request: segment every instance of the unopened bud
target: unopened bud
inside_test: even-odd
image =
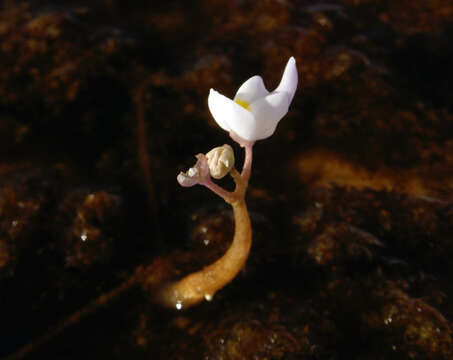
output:
[[[181,186],[188,187],[205,182],[209,177],[209,171],[206,157],[202,154],[197,154],[197,163],[186,172],[182,172],[177,176],[177,180]]]
[[[216,179],[220,179],[227,175],[233,167],[235,162],[234,153],[232,148],[227,144],[220,147],[217,147],[209,151],[206,155],[208,162],[209,170],[212,177]]]

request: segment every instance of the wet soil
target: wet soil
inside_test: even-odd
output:
[[[5,1],[0,2],[0,331],[0,359],[272,359],[431,359],[453,359],[453,263],[453,48],[453,4],[446,0],[243,1],[69,1],[58,5],[44,1]],[[233,145],[240,163],[243,151],[213,122],[206,103],[210,87],[232,98],[239,85],[253,75],[261,74],[269,90],[274,88],[290,55],[296,58],[300,80],[291,108],[271,138],[257,142],[247,200],[253,227],[253,243],[250,257],[241,274],[210,301],[182,311],[165,308],[155,301],[158,287],[211,263],[223,254],[231,242],[234,226],[230,207],[204,188],[180,188],[175,177],[194,163],[193,155],[226,143]]]

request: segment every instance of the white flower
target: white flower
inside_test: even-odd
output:
[[[220,127],[229,132],[233,132],[242,139],[248,141],[254,141],[264,139],[272,135],[274,132],[278,123],[287,112],[297,87],[298,80],[298,76],[295,59],[291,57],[286,66],[280,83],[276,89],[269,93],[265,87],[261,76],[253,76],[241,85],[236,94],[233,101],[211,88],[208,100],[208,105],[212,115]]]

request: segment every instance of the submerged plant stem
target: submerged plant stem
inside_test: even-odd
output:
[[[251,247],[252,233],[249,215],[244,199],[232,203],[235,225],[234,237],[231,246],[223,256],[214,263],[197,272],[191,274],[177,282],[170,285],[164,292],[164,302],[168,305],[180,309],[196,304],[205,299],[210,301],[215,293],[233,280],[246,262]]]
[[[207,266],[200,271],[190,274],[182,279],[166,287],[161,294],[161,299],[165,305],[181,310],[182,308],[191,306],[200,302],[204,299],[210,301],[216,292],[224,287],[234,279],[245,263],[248,257],[251,245],[252,237],[252,232],[250,220],[245,200],[245,196],[251,172],[253,142],[247,142],[241,145],[245,148],[245,156],[243,168],[241,174],[234,168],[231,169],[230,174],[234,179],[236,186],[234,192],[228,192],[211,181],[206,182],[202,184],[221,197],[232,206],[233,210],[235,226],[234,237],[230,247],[222,257],[212,264]]]

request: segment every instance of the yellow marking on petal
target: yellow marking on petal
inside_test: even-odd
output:
[[[235,102],[239,105],[246,109],[248,111],[250,111],[249,107],[250,105],[249,103],[245,101],[240,99],[236,99]]]

